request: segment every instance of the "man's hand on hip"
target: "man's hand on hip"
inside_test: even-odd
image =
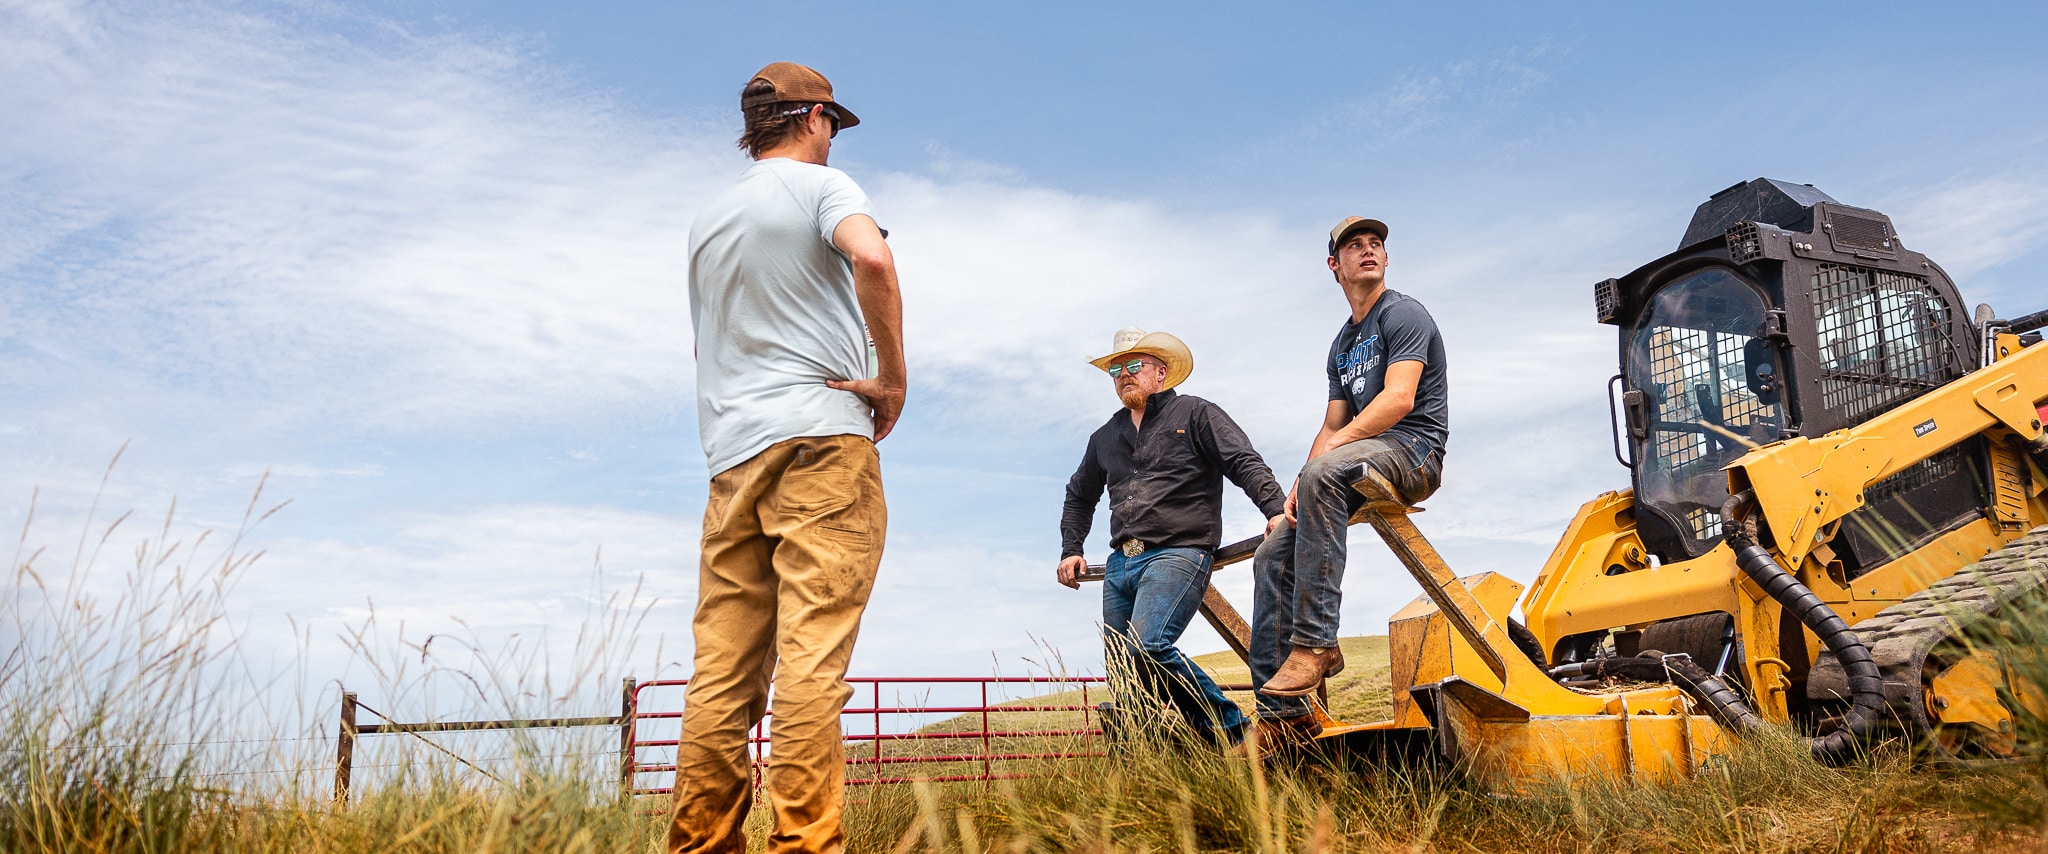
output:
[[[900,385],[888,385],[878,378],[849,381],[827,381],[827,385],[832,388],[857,394],[870,406],[874,425],[874,441],[879,442],[892,430],[902,411],[907,390]]]
[[[1088,569],[1085,557],[1077,555],[1062,559],[1057,570],[1057,578],[1059,583],[1072,589],[1079,589],[1079,576]]]
[[[1289,524],[1296,524],[1298,478],[1291,486],[1283,508],[1282,518]],[[1269,521],[1268,533],[1270,534],[1273,526]]]
[[[1269,537],[1273,535],[1275,531],[1285,523],[1291,521],[1287,512],[1269,518],[1265,530],[1265,535]],[[1291,500],[1290,505],[1291,510]]]

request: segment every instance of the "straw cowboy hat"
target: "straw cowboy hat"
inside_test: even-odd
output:
[[[1160,360],[1168,367],[1163,388],[1170,389],[1182,382],[1192,373],[1193,357],[1187,345],[1174,335],[1164,332],[1149,332],[1137,327],[1127,327],[1116,331],[1113,341],[1113,353],[1089,362],[1093,367],[1106,371],[1110,365],[1136,354],[1148,355]]]

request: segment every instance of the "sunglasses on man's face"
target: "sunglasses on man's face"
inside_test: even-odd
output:
[[[1147,365],[1143,359],[1135,359],[1125,363],[1109,365],[1107,371],[1111,377],[1118,377],[1126,373],[1134,375],[1141,371]]]
[[[840,114],[832,107],[828,105],[821,104],[801,109],[787,111],[781,115],[788,116],[806,116],[814,109],[818,109],[831,123],[831,130],[828,138],[835,138],[840,129],[842,121]]]

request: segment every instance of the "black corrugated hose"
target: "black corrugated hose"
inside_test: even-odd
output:
[[[1770,553],[1757,543],[1754,493],[1749,490],[1732,497],[1722,508],[1723,526],[1740,568],[1791,615],[1813,631],[1845,667],[1851,691],[1851,707],[1838,728],[1809,741],[1815,759],[1838,762],[1851,756],[1858,742],[1870,729],[1886,706],[1880,673],[1867,646],[1832,609],[1778,565]],[[1686,656],[1647,651],[1635,657],[1597,659],[1551,670],[1553,676],[1592,678],[1618,677],[1642,681],[1670,681],[1706,706],[1708,713],[1722,725],[1741,733],[1764,727],[1767,723],[1729,686]]]
[[[1871,729],[1887,706],[1880,672],[1868,647],[1833,610],[1790,574],[1757,542],[1756,501],[1753,491],[1746,490],[1724,503],[1721,514],[1727,543],[1734,549],[1737,566],[1790,615],[1810,629],[1835,656],[1847,674],[1851,705],[1839,728],[1810,740],[1810,749],[1815,758],[1826,762],[1848,759],[1864,735]],[[1701,692],[1679,680],[1681,685],[1716,711],[1715,717],[1725,723],[1739,719],[1738,729],[1747,730],[1763,722],[1746,704],[1738,708],[1718,702],[1714,694],[1725,692],[1737,705],[1742,701],[1723,685],[1720,692]]]
[[[1666,655],[1659,651],[1646,650],[1633,657],[1608,657],[1567,665],[1551,670],[1552,675],[1572,679],[1596,680],[1618,678],[1641,682],[1672,682],[1705,705],[1709,714],[1722,725],[1738,732],[1747,732],[1766,725],[1764,719],[1749,707],[1737,692],[1685,655]]]

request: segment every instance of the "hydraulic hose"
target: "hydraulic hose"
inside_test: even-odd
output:
[[[1816,760],[1837,761],[1847,758],[1880,717],[1887,703],[1879,670],[1868,647],[1831,608],[1785,570],[1758,542],[1755,492],[1747,490],[1728,499],[1721,512],[1727,542],[1734,549],[1737,566],[1791,616],[1812,631],[1841,664],[1847,676],[1851,704],[1839,728],[1810,740],[1810,749]],[[1712,708],[1721,708],[1710,697],[1700,697]]]
[[[1632,657],[1609,657],[1561,666],[1550,671],[1553,676],[1563,679],[1599,680],[1613,678],[1642,682],[1672,682],[1705,705],[1709,714],[1722,725],[1739,732],[1748,732],[1765,725],[1764,719],[1747,705],[1738,693],[1684,654],[1667,655],[1651,649]]]
[[[1662,662],[1671,675],[1673,682],[1690,695],[1704,703],[1712,717],[1722,725],[1738,732],[1751,732],[1765,725],[1764,719],[1750,707],[1737,692],[1686,656],[1668,656]]]

